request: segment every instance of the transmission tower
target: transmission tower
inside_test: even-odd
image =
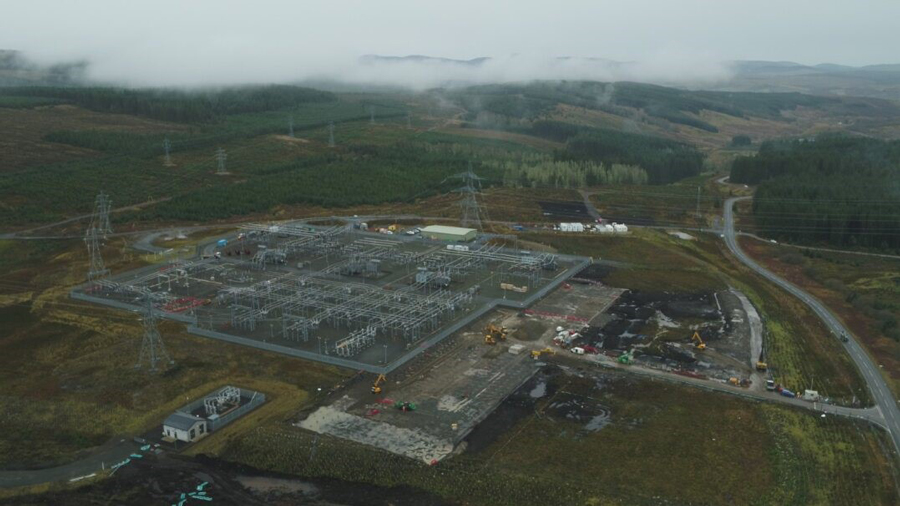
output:
[[[329,147],[335,147],[334,132],[334,124],[332,120],[329,124]]]
[[[101,253],[102,240],[106,238],[108,234],[112,232],[109,220],[110,202],[108,196],[101,192],[96,198],[94,209],[91,215],[91,220],[85,235],[84,240],[88,250],[90,263],[87,277],[90,282],[98,281],[107,275],[109,271],[105,266]]]
[[[288,132],[289,137],[293,138],[295,137],[294,130],[294,120],[293,115],[291,115],[288,122],[288,126],[289,134]]]
[[[95,198],[95,212],[97,216],[97,228],[105,239],[108,234],[112,233],[109,217],[111,206],[111,202],[108,196],[102,192]]]
[[[464,227],[471,227],[483,231],[483,222],[488,222],[486,210],[479,202],[481,191],[481,182],[482,178],[473,172],[471,163],[470,161],[466,172],[452,176],[463,180],[464,186],[456,190],[462,194],[462,198],[459,204],[462,209],[462,217],[461,222]]]
[[[151,296],[149,291],[144,292],[146,302],[145,313],[143,320],[143,336],[141,348],[138,361],[135,367],[139,369],[146,361],[149,365],[149,369],[152,373],[157,371],[157,364],[162,361],[166,362],[170,365],[175,364],[168,354],[156,325],[156,318]]]
[[[164,154],[165,152],[164,161],[164,166],[171,166],[172,164],[170,156],[171,145],[169,139],[166,137],[163,142]]]
[[[219,147],[216,152],[217,168],[216,174],[219,175],[227,174],[226,168],[226,164],[227,154],[223,148]]]

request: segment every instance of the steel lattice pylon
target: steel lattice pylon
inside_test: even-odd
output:
[[[107,195],[101,192],[96,198],[93,212],[91,215],[91,220],[85,235],[84,240],[88,250],[90,263],[87,275],[88,280],[93,282],[103,278],[109,273],[102,258],[100,249],[102,240],[106,238],[108,234],[112,232],[111,226],[109,220],[110,207],[111,203]]]
[[[481,193],[481,178],[473,172],[471,162],[469,162],[468,170],[464,173],[458,174],[454,177],[462,178],[465,183],[463,187],[456,190],[462,194],[462,199],[459,204],[462,209],[462,213],[461,222],[462,226],[475,228],[483,232],[483,222],[488,221],[486,211],[478,201],[478,197]]]
[[[143,338],[140,352],[136,368],[141,368],[146,361],[149,365],[150,372],[157,372],[157,365],[160,361],[164,361],[171,365],[175,363],[168,354],[156,325],[156,318],[150,293],[146,291],[146,307],[143,322]]]

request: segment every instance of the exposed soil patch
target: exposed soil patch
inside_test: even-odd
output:
[[[507,398],[482,422],[465,438],[466,452],[478,453],[488,447],[504,434],[513,428],[521,420],[533,414],[539,400],[553,396],[558,387],[554,379],[560,375],[560,369],[548,366],[544,368]]]
[[[579,201],[566,202],[554,201],[539,201],[538,204],[541,208],[543,214],[546,218],[563,220],[588,221],[593,221],[584,203]]]

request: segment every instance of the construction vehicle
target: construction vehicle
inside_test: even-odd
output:
[[[508,331],[505,327],[496,325],[492,323],[485,327],[484,332],[492,337],[496,340],[506,340]]]
[[[694,347],[699,350],[704,350],[706,349],[706,345],[703,341],[699,334],[699,332],[695,331],[692,337],[692,342],[695,342]]]
[[[484,343],[490,345],[496,345],[497,343],[496,339],[491,335],[487,333],[484,337]]]
[[[373,383],[371,390],[373,394],[380,394],[383,390],[380,385],[386,381],[386,377],[384,374],[380,374]]]
[[[617,361],[621,364],[628,365],[632,363],[634,359],[633,355],[634,351],[633,348],[627,352],[619,356]]]
[[[531,355],[532,359],[537,360],[543,355],[555,355],[555,351],[552,348],[546,347],[540,350],[532,350]]]
[[[740,384],[740,382],[738,378],[736,377],[730,377],[728,380],[729,383],[734,386],[739,386]]]
[[[417,407],[414,403],[410,402],[398,402],[393,406],[397,409],[401,411],[406,412],[416,411]]]
[[[759,371],[763,372],[768,370],[768,367],[766,362],[758,361],[756,363],[756,370]]]

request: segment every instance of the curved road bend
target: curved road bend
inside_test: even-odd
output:
[[[900,451],[900,411],[891,391],[881,373],[879,367],[863,349],[853,336],[825,306],[813,296],[764,268],[746,255],[739,246],[734,229],[733,208],[735,201],[748,199],[752,197],[735,197],[726,200],[724,208],[724,238],[729,249],[735,257],[751,269],[768,280],[784,289],[805,303],[821,319],[836,338],[844,333],[851,338],[843,345],[860,371],[875,402],[876,407],[884,419],[884,425],[894,443],[895,451]]]

